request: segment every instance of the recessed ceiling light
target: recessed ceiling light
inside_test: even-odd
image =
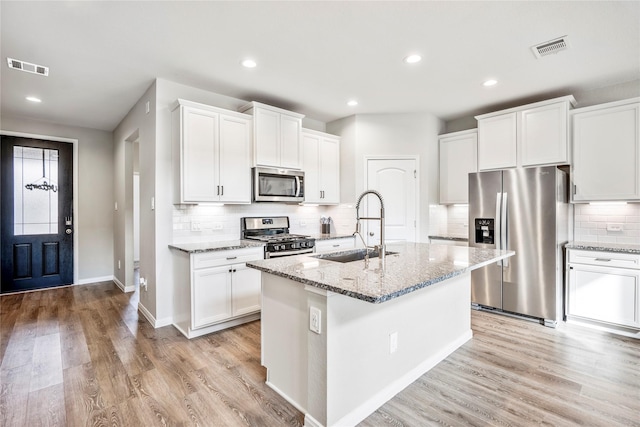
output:
[[[490,79],[483,82],[483,86],[488,87],[496,85],[498,83],[497,80],[491,79]]]
[[[258,65],[257,64],[254,60],[250,59],[246,59],[241,62],[241,63],[244,67],[249,68],[254,68]]]
[[[31,96],[27,96],[26,99],[27,100],[31,102],[38,103],[43,102],[39,98]]]
[[[356,100],[351,100],[347,102],[347,105],[350,106],[356,106],[358,105],[358,101]]]
[[[415,63],[420,62],[422,58],[420,55],[416,54],[412,54],[404,58],[404,62],[411,64]]]

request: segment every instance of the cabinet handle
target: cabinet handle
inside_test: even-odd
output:
[[[229,269],[228,272],[231,273],[232,273],[232,269]]]
[[[338,247],[341,245],[337,244],[334,244],[333,247]]]
[[[611,260],[612,259],[596,258],[595,261],[602,262],[610,262]]]
[[[219,195],[224,195],[224,186],[221,186],[221,194]]]
[[[229,260],[232,260],[237,259],[237,256],[232,256],[234,257],[228,257],[225,259]]]
[[[218,184],[217,189],[217,194],[219,197],[220,193],[220,187]]]
[[[236,272],[238,271],[235,269],[233,269],[234,274]]]

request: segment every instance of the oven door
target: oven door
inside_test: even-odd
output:
[[[304,171],[299,171],[271,168],[261,168],[257,167],[253,169],[253,200],[256,202],[274,202],[299,203],[304,201]]]
[[[274,252],[270,252],[266,251],[265,254],[265,259],[275,258],[280,257],[298,255],[312,253],[314,252],[313,248],[307,248],[303,249],[290,251]]]

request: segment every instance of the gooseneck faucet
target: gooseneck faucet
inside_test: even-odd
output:
[[[356,205],[356,228],[354,235],[359,235],[367,250],[369,247],[360,233],[360,220],[380,220],[380,244],[375,246],[374,249],[378,251],[380,259],[384,262],[386,250],[384,240],[385,218],[383,197],[378,191],[372,190],[365,190],[358,198]],[[363,198],[369,194],[373,194],[380,200],[380,217],[360,217],[359,210],[360,204]]]

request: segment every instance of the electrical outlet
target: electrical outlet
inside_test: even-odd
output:
[[[398,345],[398,333],[396,332],[392,332],[389,336],[389,350],[390,354],[391,354],[397,351]]]
[[[321,310],[315,307],[310,307],[310,318],[309,323],[310,321],[309,327],[311,331],[317,333],[317,334],[321,334]]]
[[[197,221],[191,221],[191,231],[202,231],[202,226],[201,222]]]
[[[606,225],[606,229],[607,231],[618,232],[622,232],[623,230],[623,224],[621,223],[607,223]]]
[[[121,267],[121,260],[118,260],[118,268],[120,271]]]
[[[302,220],[300,221],[299,222],[300,227],[306,227],[307,224],[305,223],[307,222]]]
[[[213,223],[212,225],[212,229],[215,230],[222,230],[224,228],[222,223]]]

